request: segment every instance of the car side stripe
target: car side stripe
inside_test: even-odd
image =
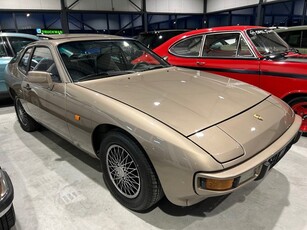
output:
[[[247,74],[263,75],[270,76],[284,77],[298,79],[307,79],[307,75],[305,74],[284,73],[277,72],[261,71],[252,70],[236,69],[228,69],[214,68],[194,67],[180,66],[186,68],[190,68],[205,71],[224,72],[234,73]]]
[[[299,74],[287,73],[271,72],[262,71],[261,74],[262,75],[267,75],[274,76],[283,77],[294,78],[303,79],[307,79],[307,75],[305,74]]]

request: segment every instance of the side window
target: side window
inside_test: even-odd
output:
[[[301,31],[290,31],[286,41],[290,46],[295,47],[300,47],[301,33]]]
[[[202,36],[196,36],[198,37],[194,37],[186,39],[176,44],[170,48],[170,52],[176,55],[183,56],[191,57],[195,57],[199,56],[200,52],[201,43],[202,39]]]
[[[241,35],[240,38],[240,42],[238,47],[238,51],[237,55],[240,57],[253,57],[253,55],[250,50],[245,40]]]
[[[14,52],[16,54],[23,48],[28,44],[34,41],[35,40],[21,37],[8,37],[9,41]]]
[[[26,73],[28,70],[29,59],[32,51],[32,48],[28,48],[22,57],[18,65],[20,71],[24,73]]]
[[[31,60],[30,71],[41,71],[51,73],[52,80],[55,82],[60,82],[60,78],[50,50],[46,47],[36,47],[35,49]]]
[[[282,39],[288,43],[287,41],[288,33],[289,32],[279,32],[278,34]]]
[[[3,43],[1,39],[0,41],[0,57],[3,57],[8,56],[6,52],[6,50],[4,46],[4,41]]]
[[[207,35],[206,38],[203,51],[203,56],[212,57],[234,57],[236,56],[240,34],[238,33],[226,33],[224,34],[217,34]]]
[[[304,32],[303,30],[302,44],[302,48],[307,48],[307,30],[305,30]]]

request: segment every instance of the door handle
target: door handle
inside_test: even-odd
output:
[[[31,90],[31,88],[28,83],[27,85],[23,87],[23,88],[27,90]]]
[[[199,66],[201,66],[205,65],[205,62],[201,62],[197,61],[196,64]]]

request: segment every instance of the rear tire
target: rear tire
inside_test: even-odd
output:
[[[112,195],[124,206],[135,211],[145,211],[150,208],[162,198],[163,192],[158,178],[152,166],[147,159],[143,150],[138,145],[136,142],[121,132],[111,131],[103,140],[100,147],[100,158],[102,166],[103,176],[105,182]]]
[[[39,126],[39,125],[32,117],[28,115],[23,107],[19,98],[20,97],[15,97],[14,104],[17,117],[20,124],[23,130],[27,132],[32,132],[37,130]]]

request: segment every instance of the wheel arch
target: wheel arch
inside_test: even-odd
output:
[[[135,137],[131,134],[125,130],[115,125],[109,124],[99,124],[94,130],[92,134],[92,142],[93,148],[98,158],[100,158],[99,154],[101,153],[99,152],[101,141],[107,136],[108,132],[112,131],[116,131],[121,133],[125,135],[134,141],[137,146],[141,149],[144,154],[145,157],[150,165],[152,169],[156,175],[163,191],[163,187],[160,181],[160,179],[156,170],[156,169],[153,164],[148,155],[148,154],[143,147]],[[162,192],[163,194],[165,193],[163,192]]]
[[[8,91],[9,91],[10,98],[11,97],[14,101],[15,96],[17,96],[17,94],[13,88],[12,90],[11,86]]]
[[[286,102],[287,103],[289,103],[292,99],[302,97],[307,97],[307,93],[291,93],[282,98],[282,100]]]
[[[151,161],[146,151],[145,150],[136,138],[131,134],[125,130],[115,125],[109,124],[99,124],[94,130],[92,134],[92,142],[93,148],[97,156],[99,157],[99,154],[100,144],[104,137],[105,138],[108,132],[113,131],[121,132],[123,134],[127,136],[134,141],[143,152],[150,163],[153,166]]]

